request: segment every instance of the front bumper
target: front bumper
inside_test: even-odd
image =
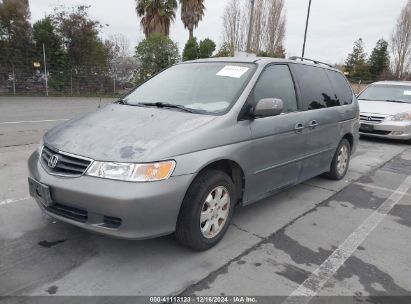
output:
[[[363,135],[376,137],[383,138],[395,139],[404,140],[411,140],[411,122],[407,121],[383,121],[380,123],[370,123],[365,121],[361,121],[360,130],[360,134]]]
[[[67,212],[56,212],[56,209],[45,207],[37,198],[36,200],[42,211],[51,217],[92,231],[116,237],[128,239],[144,239],[169,234],[174,232],[180,207],[186,192],[193,178],[193,174],[171,177],[167,180],[157,182],[143,183],[124,182],[86,176],[76,177],[63,177],[52,175],[46,172],[40,163],[38,151],[30,156],[28,164],[30,177],[36,181],[48,186],[51,193],[51,199],[56,206],[65,210],[74,210],[75,214],[83,215],[82,219],[77,217],[67,216]],[[120,225],[107,225],[107,221],[115,219],[120,221]]]

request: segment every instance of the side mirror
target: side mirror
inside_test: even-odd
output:
[[[273,98],[267,98],[259,100],[255,107],[254,112],[254,117],[265,117],[276,116],[282,113],[283,112],[284,104],[282,100],[281,99]]]

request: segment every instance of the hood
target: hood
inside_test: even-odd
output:
[[[377,114],[394,115],[398,113],[407,112],[411,112],[411,104],[409,103],[400,103],[392,102],[378,101],[362,100],[358,100],[358,101],[360,108],[360,112]]]
[[[111,104],[101,109],[79,118],[68,121],[50,130],[45,134],[44,143],[62,151],[102,161],[133,162],[140,162],[161,160],[174,155],[167,155],[174,143],[180,141],[189,133],[195,132],[216,118],[216,116],[202,115],[182,112],[174,110]],[[190,145],[179,145],[179,153],[185,153],[190,152]],[[165,157],[158,159],[150,159],[150,157]]]

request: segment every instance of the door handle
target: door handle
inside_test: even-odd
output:
[[[302,123],[299,123],[295,125],[294,129],[296,133],[302,133],[305,127]]]
[[[309,127],[311,130],[315,129],[318,125],[317,121],[315,120],[314,120],[309,123]]]

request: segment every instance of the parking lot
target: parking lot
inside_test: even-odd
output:
[[[411,145],[401,142],[367,139],[362,139],[358,150],[353,158],[346,179],[336,182],[318,177],[255,204],[237,209],[227,235],[214,249],[200,253],[191,251],[178,245],[171,236],[145,241],[126,241],[93,234],[70,225],[45,218],[28,194],[26,162],[29,156],[37,147],[43,133],[54,125],[96,109],[111,100],[68,98],[12,98],[0,97],[0,296],[42,295],[135,296],[207,295],[282,296],[284,301],[289,295],[306,295],[308,300],[319,295],[330,296],[349,296],[355,298],[374,296],[411,296]],[[378,297],[375,302],[384,303]]]

